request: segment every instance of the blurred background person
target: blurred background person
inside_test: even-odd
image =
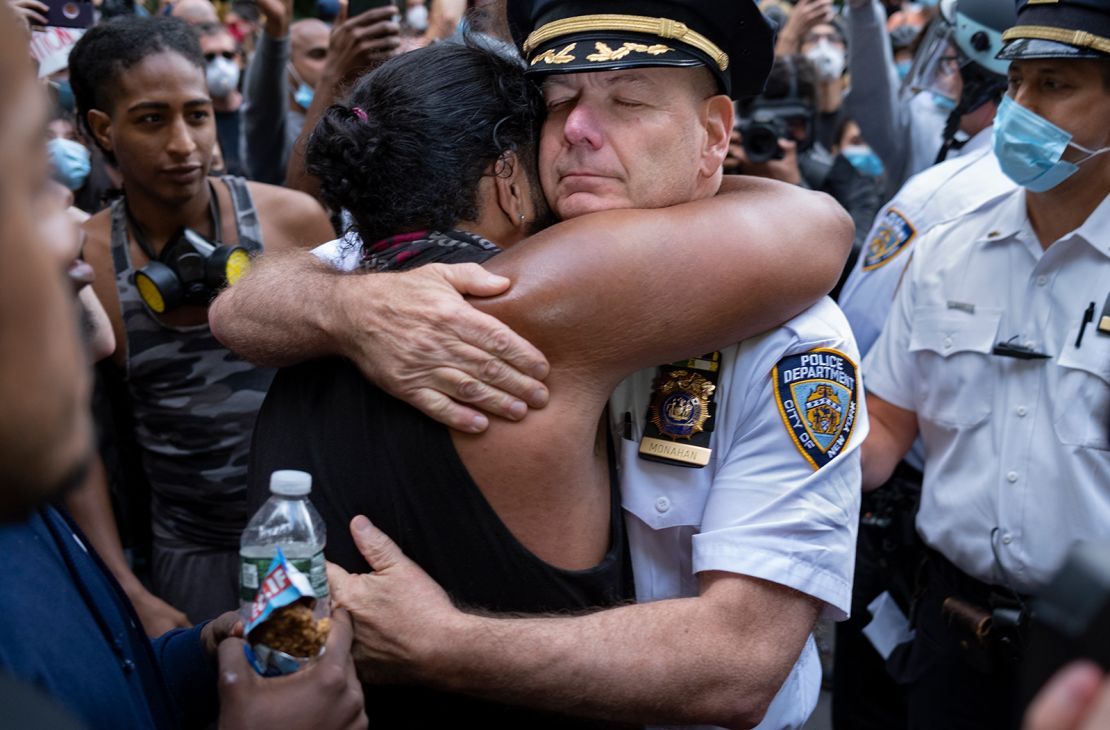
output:
[[[218,24],[220,21],[214,4],[209,0],[177,0],[173,3],[170,13],[172,17],[178,18],[194,26],[198,26],[206,24]]]
[[[835,143],[836,150],[830,150],[816,138],[815,129],[818,112],[818,75],[812,63],[804,56],[792,55],[776,59],[763,93],[753,100],[739,105],[737,127],[733,132],[725,171],[767,177],[831,194],[848,212],[857,227],[853,250],[845,269],[845,276],[849,272],[881,201],[879,192],[882,180],[882,168],[858,134],[847,138],[854,143],[845,147]],[[835,140],[844,136],[845,123],[830,136]]]
[[[222,165],[219,169],[224,173],[239,176],[245,176],[241,114],[243,99],[240,89],[243,59],[240,49],[229,31],[221,24],[206,23],[197,27],[200,44],[206,65],[206,79],[214,110],[217,132],[217,139]]]
[[[882,160],[887,174],[885,196],[892,196],[910,176],[936,163],[945,139],[946,126],[961,97],[964,80],[961,67],[961,57],[954,41],[952,0],[945,0],[946,12],[938,13],[920,40],[914,62],[904,78],[896,63],[886,16],[879,0],[847,0],[848,32],[851,38],[848,67],[852,83],[845,100],[846,111],[859,123],[864,135]],[[1000,0],[993,4],[995,14],[1004,15],[1012,11],[1011,3]],[[978,22],[998,27],[999,21],[989,21],[987,9],[975,14]],[[950,144],[945,150],[946,154],[959,155],[959,146]]]
[[[816,73],[816,113],[814,119],[815,138],[827,149],[831,150],[837,141],[836,136],[845,120],[843,109],[843,100],[847,85],[846,69],[847,63],[847,41],[840,16],[834,16],[831,22],[817,24],[810,28],[804,36],[799,51],[812,65]]]

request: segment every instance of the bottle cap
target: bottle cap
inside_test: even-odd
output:
[[[279,470],[272,473],[270,483],[270,491],[274,494],[291,497],[308,495],[311,491],[312,481],[311,475],[303,471],[291,470]]]

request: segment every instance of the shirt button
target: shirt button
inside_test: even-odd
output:
[[[1025,406],[1020,406],[1016,408],[1016,412],[1019,417],[1025,417],[1027,414],[1027,410]]]
[[[1002,538],[1002,542],[1007,545],[1011,544],[1013,541],[1013,537],[1009,533],[1005,533]]]
[[[1016,471],[1011,471],[1006,474],[1006,478],[1010,483],[1014,483],[1018,480],[1019,476]]]
[[[670,502],[668,498],[664,497],[661,497],[656,500],[655,505],[657,512],[662,513],[666,513],[670,508]]]
[[[1034,349],[1034,342],[1030,340],[1026,340],[1023,344],[1026,349],[1030,350]]]
[[[1047,276],[1043,275],[1036,276],[1036,284],[1039,286],[1045,286],[1048,280]]]
[[[946,349],[950,349],[952,346],[952,341],[951,337],[945,337],[943,344]]]

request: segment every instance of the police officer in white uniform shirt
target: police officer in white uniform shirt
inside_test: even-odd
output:
[[[702,595],[706,576],[734,574],[785,586],[821,605],[821,615],[844,620],[849,610],[859,499],[859,448],[869,428],[858,378],[858,352],[845,317],[828,298],[772,332],[728,348],[633,375],[620,385],[610,401],[611,428],[620,447],[619,474],[638,604]],[[712,24],[727,13],[716,3],[625,2],[608,5],[605,12],[628,14],[594,16],[596,2],[510,2],[509,9],[533,6],[531,37],[524,45],[531,68],[537,74],[574,74],[594,70],[601,57],[667,41],[618,31],[622,22],[643,32],[649,27],[638,14],[690,13],[677,33],[692,41],[699,32],[710,38],[727,33]],[[811,635],[758,727],[764,729],[801,728],[817,703],[822,673]],[[615,58],[615,68],[649,67],[666,61],[669,54],[651,55]],[[752,58],[729,58],[730,74],[754,67]],[[757,45],[749,43],[748,55],[759,53]]]
[[[915,241],[935,224],[975,208],[999,194],[1015,188],[1015,184],[1002,173],[991,150],[992,122],[1004,88],[1008,62],[994,58],[1001,46],[1001,33],[1014,23],[1014,13],[999,12],[1000,0],[961,0],[941,6],[950,36],[961,63],[961,75],[980,83],[964,83],[958,105],[962,114],[959,127],[971,136],[960,148],[960,155],[926,169],[910,178],[879,212],[866,239],[867,244],[837,300],[849,320],[862,354],[866,355],[881,330],[905,268],[911,258]]]
[[[1004,33],[1001,58],[1011,61],[1008,92],[995,119],[993,146],[1002,170],[1021,187],[953,221],[940,224],[919,240],[885,329],[864,363],[873,431],[864,446],[864,488],[882,484],[919,432],[925,444],[925,478],[916,528],[929,549],[926,587],[914,614],[915,638],[897,673],[908,686],[910,727],[1011,727],[1019,710],[1014,670],[1024,638],[1021,620],[1029,598],[1046,584],[1073,542],[1110,536],[1110,343],[1110,31],[1110,9],[1103,0],[1021,0],[1016,25]],[[966,633],[992,614],[995,620],[984,637]]]

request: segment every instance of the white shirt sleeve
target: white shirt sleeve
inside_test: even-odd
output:
[[[856,364],[859,356],[845,321],[833,330],[839,337],[816,339],[796,330],[785,342],[781,334],[792,326],[755,340],[755,347],[740,353],[729,387],[744,390],[729,397],[729,404],[741,406],[727,415],[728,446],[719,463],[704,509],[700,532],[693,537],[693,571],[717,570],[749,575],[791,587],[825,602],[825,614],[839,621],[847,617],[850,609],[861,482],[859,447],[868,432],[867,418],[856,379],[858,406],[855,425],[843,451],[817,470],[806,458],[786,425],[775,391],[772,370],[782,358],[820,348],[836,349]],[[817,331],[828,333],[827,319]],[[844,319],[830,304],[837,318]]]

